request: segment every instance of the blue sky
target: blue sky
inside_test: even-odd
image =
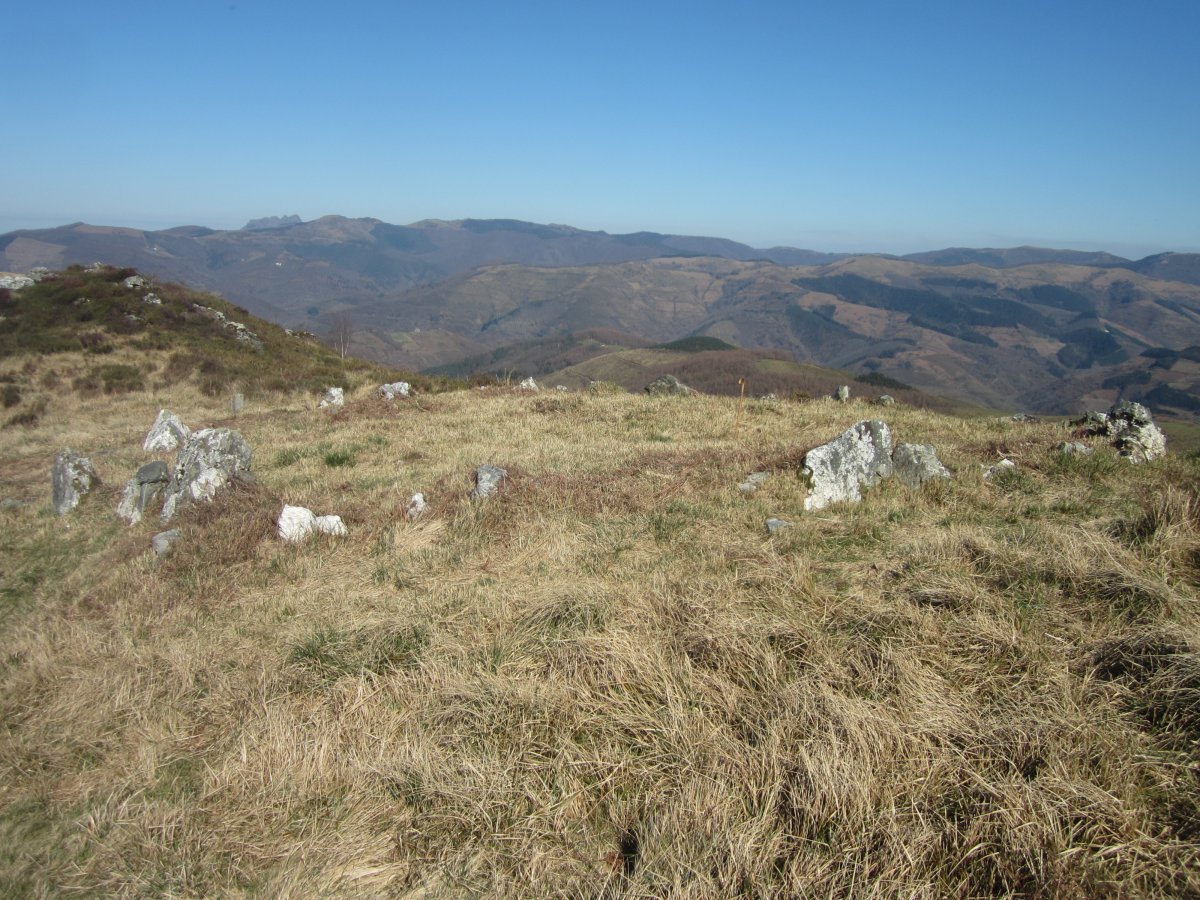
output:
[[[950,246],[1039,245],[1107,249],[1134,256],[1165,250],[1200,252],[1200,2],[1029,2],[653,3],[502,2],[368,3],[167,0],[106,2],[12,3],[5,13],[4,110],[8,133],[0,149],[0,231],[82,221],[156,228],[187,224],[240,228],[250,217],[280,214],[370,216],[401,224],[425,218],[506,217],[618,232],[641,230],[725,236],[756,245],[901,252]]]

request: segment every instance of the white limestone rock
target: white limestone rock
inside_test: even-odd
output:
[[[378,389],[379,396],[388,401],[392,401],[398,397],[405,398],[410,397],[411,386],[408,382],[402,381],[381,385]]]
[[[854,425],[833,441],[809,451],[803,462],[803,472],[809,481],[809,495],[804,502],[805,511],[819,510],[834,502],[857,502],[861,500],[860,486],[873,486],[892,473],[891,453],[892,449],[891,432],[886,423],[878,420],[863,420]]]
[[[225,428],[209,428],[193,433],[178,455],[167,489],[161,519],[166,522],[182,507],[192,502],[212,500],[216,493],[236,478],[249,478],[253,453],[238,431]]]
[[[910,487],[916,488],[928,481],[939,479],[949,479],[952,475],[939,460],[935,449],[932,445],[901,443],[895,447],[892,459],[894,473],[899,480]]]
[[[99,484],[100,480],[90,460],[67,447],[57,455],[52,471],[52,500],[55,511],[58,515],[65,515],[77,507],[81,498],[89,492],[93,486]]]
[[[427,509],[427,503],[422,493],[418,492],[413,495],[406,509],[405,515],[407,520],[414,521],[423,516]]]
[[[160,409],[155,421],[145,438],[143,444],[143,449],[147,452],[168,452],[173,451],[187,443],[191,433],[189,428],[174,414],[166,409]]]
[[[318,403],[318,408],[329,409],[341,409],[344,405],[344,390],[340,387],[328,387],[324,396]]]

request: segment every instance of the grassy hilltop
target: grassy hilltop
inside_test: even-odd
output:
[[[1200,617],[1200,461],[1180,454],[1134,467],[1101,445],[1089,459],[1059,456],[1064,426],[837,403],[465,389],[386,404],[371,388],[390,374],[310,350],[314,359],[350,390],[342,412],[317,411],[311,391],[257,381],[241,416],[231,419],[227,394],[256,371],[292,378],[271,342],[302,339],[250,323],[267,348],[229,347],[219,379],[199,369],[229,328],[175,342],[162,328],[124,337],[98,327],[111,352],[71,347],[43,356],[12,345],[0,361],[0,380],[17,391],[0,438],[0,596],[0,895],[407,897],[1156,896],[1200,893]],[[236,426],[253,449],[256,480],[175,517],[184,538],[161,560],[149,550],[158,517],[128,528],[113,514],[122,484],[145,461],[141,438],[162,406],[190,424]],[[914,491],[893,480],[867,491],[863,503],[804,514],[798,464],[805,451],[866,417],[886,418],[898,440],[933,443],[955,478]],[[91,456],[103,481],[70,516],[53,515],[48,470],[65,445]],[[343,516],[350,535],[287,546],[274,533],[283,502]],[[483,462],[505,467],[510,477],[495,498],[469,501],[472,471]],[[141,384],[108,391],[96,367],[135,366]],[[402,511],[416,490],[430,501],[428,515],[409,523]],[[985,482],[979,464],[1016,460],[1016,471]],[[740,494],[737,484],[759,469],[771,474],[755,495]],[[183,351],[201,360],[176,378],[169,362]],[[768,537],[766,517],[788,518],[795,526]],[[10,328],[26,300],[14,293],[4,311]]]

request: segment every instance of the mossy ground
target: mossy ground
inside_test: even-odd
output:
[[[67,893],[172,896],[1165,896],[1200,892],[1198,577],[1200,573],[1200,465],[1178,456],[1135,468],[1102,448],[1085,460],[1057,456],[1064,426],[950,418],[901,406],[726,399],[468,390],[386,404],[361,383],[340,413],[317,411],[309,395],[265,395],[232,420],[226,402],[185,381],[156,388],[54,400],[34,423],[0,429],[0,495],[22,505],[4,508],[0,584],[0,891],[9,897]],[[140,441],[162,405],[192,425],[234,425],[253,447],[256,483],[177,517],[183,541],[159,561],[148,548],[156,520],[126,529],[113,515],[121,485],[147,458]],[[867,491],[863,503],[802,514],[801,455],[860,419],[883,415],[899,440],[934,443],[955,478],[914,492],[893,481]],[[49,503],[49,465],[65,445],[90,455],[105,483],[69,517],[55,517]],[[283,502],[343,516],[351,535],[285,546],[273,532]],[[506,467],[510,479],[492,500],[470,502],[471,473],[482,462]],[[1005,455],[1020,468],[989,484],[979,469]],[[416,490],[431,503],[425,519],[409,523],[402,512]],[[758,469],[772,473],[757,494],[739,494],[737,484]],[[795,527],[768,537],[766,517],[789,518]]]

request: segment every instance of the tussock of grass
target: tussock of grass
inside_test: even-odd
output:
[[[1175,457],[1133,468],[1102,448],[1089,461],[1062,461],[1059,426],[959,420],[897,406],[885,411],[898,439],[934,443],[955,479],[913,491],[893,480],[868,491],[862,504],[803,515],[802,452],[879,410],[857,402],[772,403],[737,422],[736,401],[699,396],[679,402],[608,393],[534,397],[497,388],[384,405],[362,385],[335,416],[295,398],[242,415],[235,423],[254,449],[257,480],[177,516],[183,540],[162,560],[148,550],[156,520],[128,529],[112,515],[120,485],[146,458],[139,447],[163,397],[98,392],[21,429],[0,430],[0,492],[27,503],[3,512],[0,579],[0,888],[6,895],[83,894],[402,896],[1168,896],[1200,892],[1200,792],[1194,759],[1200,734],[1196,463]],[[64,444],[91,453],[106,486],[62,520],[49,510],[48,464]],[[273,523],[284,501],[344,516],[350,536],[283,545]],[[169,399],[190,425],[230,423],[222,400],[181,382]],[[470,501],[473,469],[487,461],[510,472],[498,495]],[[1019,461],[1018,477],[985,482],[979,468],[1004,453]],[[411,523],[402,512],[414,491],[426,493],[428,514]],[[794,527],[769,538],[762,524],[770,514],[792,519]],[[754,495],[736,490],[749,471],[771,473]]]

